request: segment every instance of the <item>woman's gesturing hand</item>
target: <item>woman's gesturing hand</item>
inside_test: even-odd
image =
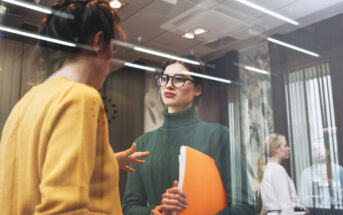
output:
[[[140,160],[138,159],[146,158],[149,154],[149,152],[136,152],[136,143],[133,143],[131,147],[130,148],[126,150],[121,152],[115,153],[116,158],[119,164],[120,169],[130,172],[135,172],[135,170],[127,165],[132,164],[144,164],[145,162],[145,160]]]

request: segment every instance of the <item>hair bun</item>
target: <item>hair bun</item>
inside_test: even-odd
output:
[[[117,25],[119,18],[115,11],[110,6],[107,0],[59,0],[52,4],[53,13],[46,15],[40,23],[38,30],[39,34],[49,37],[64,41],[75,42],[81,46],[71,47],[56,43],[53,43],[39,39],[38,46],[32,59],[42,61],[41,67],[50,74],[60,68],[64,61],[74,59],[82,52],[89,53],[84,50],[81,45],[88,45],[89,40],[101,30],[104,34],[104,41],[108,45],[116,32],[120,31]]]

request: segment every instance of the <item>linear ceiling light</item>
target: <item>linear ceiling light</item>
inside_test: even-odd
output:
[[[33,10],[43,13],[48,14],[52,14],[66,18],[73,19],[74,19],[74,16],[71,14],[66,13],[64,12],[51,10],[50,8],[42,6],[37,6],[36,4],[28,3],[24,1],[16,0],[0,0],[7,3],[12,4],[23,7]]]
[[[320,57],[320,55],[314,52],[310,51],[307,50],[290,44],[280,41],[270,37],[268,37],[267,40],[271,42],[275,43],[279,45],[284,46],[291,49],[307,54],[315,57]]]
[[[182,71],[182,73],[187,74],[189,75],[198,77],[211,80],[217,81],[229,84],[232,83],[230,80],[219,78],[211,76],[201,74],[188,71]]]
[[[153,55],[158,56],[175,60],[187,63],[196,65],[200,65],[200,62],[184,58],[172,55],[165,53],[160,52],[149,49],[144,48],[135,46],[133,49],[137,51]]]
[[[197,65],[201,65],[200,62],[188,59],[165,53],[153,50],[138,46],[135,46],[134,44],[112,39],[113,43],[116,45],[127,48],[136,50],[137,51],[153,55],[162,57],[179,61],[191,64]]]
[[[127,62],[125,62],[124,65],[129,67],[145,70],[155,72],[156,70],[155,68],[141,65]]]
[[[35,34],[27,32],[26,32],[12,28],[7,27],[0,25],[0,31],[2,31],[19,35],[32,38],[46,41],[54,43],[63,45],[72,47],[76,47],[77,45],[74,43],[64,41],[48,37]]]
[[[262,7],[258,5],[245,0],[234,0],[245,5],[253,8],[267,14],[275,17],[289,23],[298,26],[296,25],[300,25],[299,24],[298,22],[284,16],[267,9]]]
[[[44,13],[48,14],[52,14],[52,10],[48,8],[40,6],[34,5],[36,4],[27,3],[23,1],[15,0],[1,0],[4,2],[12,4],[23,7],[34,10]]]
[[[251,71],[263,74],[269,74],[269,72],[264,70],[252,67],[248,66],[244,66],[245,69]]]
[[[159,71],[161,72],[162,70],[158,68],[150,67],[137,64],[126,61],[121,59],[115,58],[113,58],[112,61],[113,63],[120,64],[130,67],[140,69],[149,71],[154,72]]]
[[[92,50],[91,47],[87,46],[77,45],[77,44],[64,41],[56,39],[43,36],[26,32],[18,30],[0,25],[0,31],[2,31],[19,35],[32,38],[46,41],[63,45],[73,47],[81,46],[79,47],[84,48],[89,50]],[[149,71],[153,71],[154,72],[158,70],[155,68],[141,65],[127,62],[124,61],[114,60],[115,61],[124,63],[125,66],[136,68]]]

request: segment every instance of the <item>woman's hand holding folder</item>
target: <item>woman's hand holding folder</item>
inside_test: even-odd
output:
[[[178,182],[175,180],[173,183],[173,187],[166,190],[166,191],[162,196],[162,198],[161,205],[158,206],[153,210],[151,212],[152,215],[167,215],[172,214],[173,211],[180,211],[184,209],[188,206],[188,202],[187,202],[185,193],[180,189],[178,187]]]

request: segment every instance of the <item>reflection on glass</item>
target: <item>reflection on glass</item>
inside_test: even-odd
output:
[[[301,200],[304,205],[308,207],[321,208],[342,208],[342,198],[341,191],[329,192],[332,186],[340,187],[340,182],[337,178],[340,173],[340,168],[335,166],[338,162],[337,141],[335,125],[332,92],[331,79],[329,65],[326,63],[319,65],[305,68],[301,70],[296,70],[288,75],[288,83],[286,86],[288,97],[287,96],[288,107],[288,120],[290,125],[289,130],[291,136],[294,149],[294,167],[293,171],[295,174],[298,186],[301,191]],[[332,178],[334,173],[336,179]],[[334,166],[328,167],[331,163]],[[320,178],[317,177],[320,173]]]
[[[114,43],[113,69],[100,92],[104,103],[108,121],[110,142],[115,151],[127,149],[135,138],[161,128],[165,120],[160,90],[156,85],[155,76],[162,72],[164,63],[171,59],[198,65],[202,60],[207,68],[206,76],[191,69],[184,70],[182,75],[206,79],[207,83],[203,96],[193,113],[203,121],[220,124],[229,127],[231,148],[228,154],[232,179],[229,184],[233,187],[241,182],[242,174],[246,174],[254,195],[248,202],[256,202],[256,215],[262,210],[260,186],[258,179],[258,159],[264,152],[264,140],[273,132],[284,134],[291,147],[290,156],[281,165],[294,183],[299,195],[300,204],[310,208],[312,215],[332,215],[343,214],[341,170],[343,163],[343,84],[343,31],[341,27],[343,18],[343,0],[284,0],[280,1],[264,0],[125,0],[117,11],[121,18],[120,24],[127,36],[125,40],[111,39]],[[48,39],[44,43],[59,46],[56,42],[90,51],[89,46],[81,45],[77,37],[72,37],[58,41],[38,36],[39,21],[48,13],[70,21],[74,18],[71,14],[50,10],[51,0],[0,0],[0,128],[1,132],[12,108],[31,88],[47,78],[41,70],[30,68],[40,65],[41,61],[27,63],[37,39]],[[167,176],[178,178],[175,168],[177,162],[162,155],[178,155],[178,148],[174,148],[159,156],[154,168],[170,167],[174,171]],[[122,198],[125,191],[126,175],[121,173],[119,182]],[[168,129],[161,141],[173,141],[172,130]],[[186,144],[195,142],[193,131],[182,135],[190,137]],[[53,58],[61,54],[51,49],[44,54]],[[239,198],[240,191],[232,189],[233,202]],[[152,178],[141,176],[142,180],[157,184]],[[69,56],[72,49],[65,45],[65,57]],[[182,57],[196,55],[197,61]],[[75,33],[85,35],[75,25]],[[157,204],[163,198],[156,193]],[[190,40],[181,36],[190,33]],[[242,159],[244,168],[239,168]],[[54,65],[55,61],[45,66]],[[71,3],[75,1],[60,0]]]
[[[329,208],[343,209],[343,167],[333,162],[330,155],[330,151],[327,147],[326,149],[323,141],[311,143],[312,149],[312,153],[313,163],[311,166],[304,169],[301,174],[300,192],[299,193],[300,197],[300,201],[307,207],[321,208]]]
[[[222,179],[225,189],[228,205],[221,211],[217,213],[242,215],[254,214],[254,205],[246,172],[245,166],[242,161],[239,151],[229,132],[224,126],[217,124],[212,124],[201,121],[197,117],[195,105],[199,102],[200,97],[204,91],[204,79],[195,76],[185,75],[183,71],[188,70],[195,71],[200,74],[205,71],[201,68],[179,62],[173,62],[167,66],[162,75],[157,76],[157,82],[160,87],[160,92],[163,102],[167,109],[163,111],[164,123],[160,128],[144,134],[135,141],[139,151],[150,151],[150,156],[146,161],[145,166],[133,166],[136,170],[137,174],[129,174],[128,176],[123,203],[124,214],[150,214],[152,209],[153,214],[157,214],[165,212],[180,211],[187,209],[188,204],[187,199],[187,194],[177,187],[177,183],[179,171],[178,157],[181,145],[186,145],[210,156],[214,159]],[[199,165],[192,168],[202,168]]]

